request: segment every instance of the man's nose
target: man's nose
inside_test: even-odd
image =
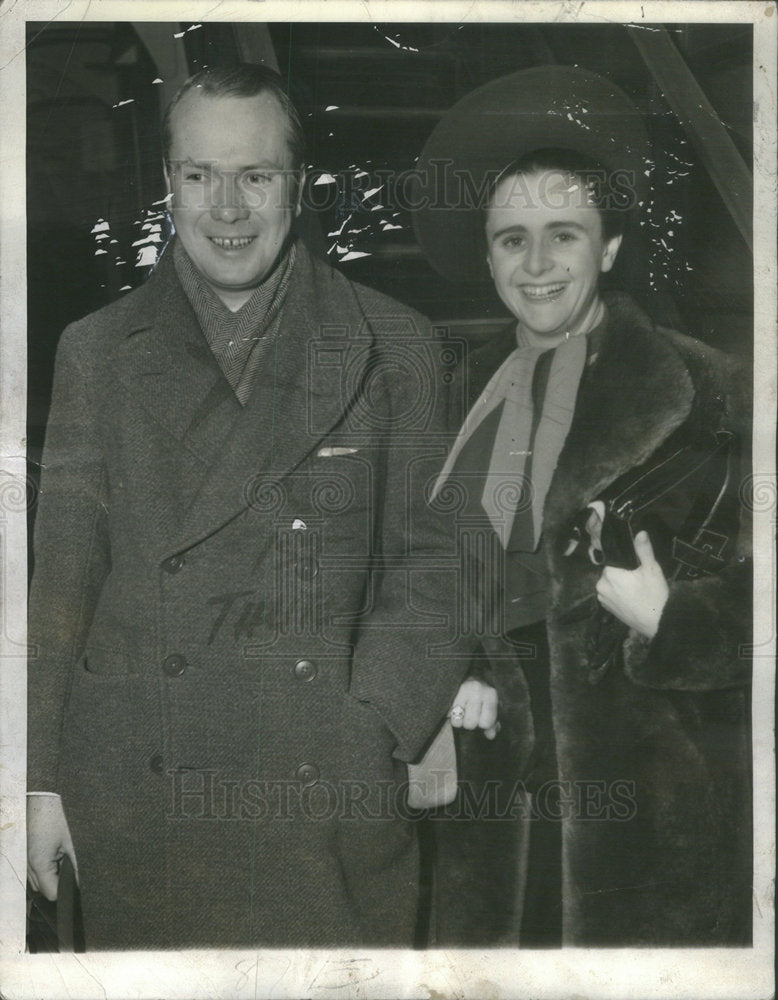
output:
[[[545,242],[541,240],[535,240],[530,243],[524,258],[524,269],[526,273],[532,276],[539,276],[552,266]]]
[[[222,177],[215,181],[212,194],[211,215],[213,219],[227,223],[232,223],[249,217],[249,212],[236,177],[229,175]]]

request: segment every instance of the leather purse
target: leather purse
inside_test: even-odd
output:
[[[83,921],[81,910],[80,894],[73,865],[68,855],[64,855],[59,865],[58,895],[56,908],[57,916],[57,934],[60,952],[85,952]]]
[[[691,579],[717,572],[728,562],[738,531],[738,499],[736,489],[736,464],[738,459],[735,435],[726,430],[719,430],[693,445],[679,447],[652,463],[636,470],[612,486],[604,497],[605,510],[601,531],[603,564],[633,570],[638,565],[634,550],[634,537],[641,530],[648,531],[655,555],[669,580]]]

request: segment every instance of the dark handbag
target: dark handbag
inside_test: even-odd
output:
[[[636,569],[638,564],[634,549],[634,537],[641,530],[647,531],[656,557],[668,580],[691,580],[720,571],[732,558],[739,526],[739,507],[737,470],[740,457],[737,437],[731,432],[720,428],[689,444],[680,443],[672,437],[661,451],[644,464],[621,477],[598,498],[604,505],[598,563],[619,568]],[[618,659],[629,628],[596,603],[589,618],[586,634],[586,646],[591,682],[596,683]],[[588,507],[576,520],[570,553],[579,546],[590,511]]]
[[[606,565],[634,570],[638,565],[634,550],[634,536],[645,529],[650,536],[656,557],[669,580],[692,579],[719,571],[727,562],[735,543],[738,527],[738,506],[736,468],[738,460],[735,435],[726,430],[719,430],[696,444],[674,449],[671,453],[617,481],[603,498],[606,507],[601,532],[603,560]]]
[[[85,952],[80,896],[74,867],[68,855],[64,855],[60,863],[57,905],[57,934],[59,942],[59,952]]]

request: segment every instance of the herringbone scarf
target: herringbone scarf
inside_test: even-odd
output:
[[[295,259],[295,248],[293,244],[267,279],[255,289],[250,298],[240,309],[234,312],[227,307],[204,280],[177,238],[174,245],[173,256],[178,277],[195,313],[213,354],[241,404],[245,405],[252,392],[259,371],[275,341],[280,323],[280,312],[288,287]]]

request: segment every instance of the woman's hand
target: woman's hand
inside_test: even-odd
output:
[[[661,567],[655,558],[649,536],[644,530],[635,535],[634,544],[635,552],[640,564],[636,570],[627,570],[606,566],[596,586],[598,600],[603,607],[629,627],[651,639],[656,634],[663,609],[668,598],[669,588]]]
[[[461,684],[453,703],[449,715],[453,727],[472,730],[478,728],[483,729],[485,738],[493,740],[499,731],[498,712],[498,698],[496,690],[484,682],[473,677],[469,677]]]

